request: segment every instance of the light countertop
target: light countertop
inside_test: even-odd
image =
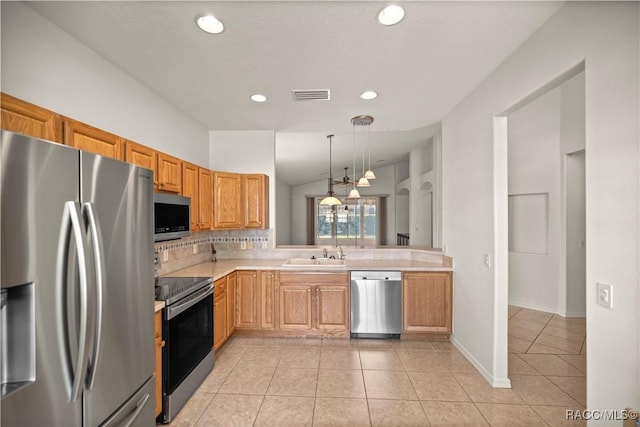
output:
[[[163,301],[155,301],[155,312],[157,312],[161,310],[165,307],[165,302]]]
[[[299,271],[348,272],[354,270],[389,270],[412,271],[453,271],[452,267],[437,263],[413,260],[381,259],[347,259],[344,266],[336,267],[285,265],[286,259],[238,259],[234,260],[220,260],[216,262],[205,262],[166,274],[165,277],[211,277],[215,280],[219,279],[236,270],[266,270]]]

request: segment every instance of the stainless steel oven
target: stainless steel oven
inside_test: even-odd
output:
[[[165,343],[163,350],[163,411],[158,420],[164,423],[170,423],[175,416],[212,370],[214,363],[213,340],[213,282],[211,278],[159,278],[156,287],[156,299],[165,300],[167,305],[164,310],[163,331],[163,339]]]

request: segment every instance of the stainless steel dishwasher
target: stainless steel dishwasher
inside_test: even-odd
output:
[[[351,336],[357,338],[383,338],[400,337],[402,328],[401,271],[351,271]]]

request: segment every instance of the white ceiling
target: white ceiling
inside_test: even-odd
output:
[[[374,116],[371,141],[372,161],[390,158],[389,146],[397,146],[395,158],[406,154],[409,147],[426,142],[423,138],[446,114],[556,11],[563,2],[525,2],[401,1],[406,13],[404,20],[395,26],[385,27],[376,23],[376,15],[387,2],[357,1],[100,1],[33,2],[28,5],[112,63],[155,91],[211,130],[274,130],[278,131],[277,176],[290,184],[306,182],[327,167],[328,152],[326,134],[337,134],[333,146],[349,153],[335,163],[339,175],[351,152],[351,117],[366,114]],[[210,12],[223,21],[226,30],[217,36],[204,33],[194,25],[195,15]],[[330,101],[294,101],[290,91],[295,89],[330,89]],[[371,101],[360,100],[359,94],[366,89],[376,90],[380,97]],[[262,93],[270,99],[259,105],[248,98],[255,93]],[[292,156],[293,147],[305,157]]]

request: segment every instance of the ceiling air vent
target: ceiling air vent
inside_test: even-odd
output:
[[[322,100],[330,100],[330,91],[327,89],[317,89],[315,90],[292,90],[293,96],[295,101],[301,101]]]

